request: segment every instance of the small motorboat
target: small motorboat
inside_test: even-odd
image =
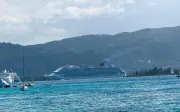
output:
[[[5,80],[1,79],[0,80],[0,88],[9,88],[10,86]]]
[[[27,91],[28,89],[28,87],[27,86],[23,84],[24,85],[20,85],[19,89],[20,87],[20,91]]]
[[[26,83],[28,84],[24,84],[28,87],[32,87],[36,85],[31,83]]]

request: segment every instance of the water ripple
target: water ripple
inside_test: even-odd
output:
[[[180,80],[175,77],[171,76],[172,77],[167,76],[165,77],[149,77],[127,78],[123,78],[119,80],[114,81],[94,82],[74,83],[69,83],[63,84],[60,80],[59,84],[58,81],[54,82],[37,82],[36,86],[25,92],[21,92],[18,88],[2,89],[0,91],[0,108],[1,112],[13,112],[11,111],[20,112],[50,112],[48,111],[55,112],[87,112],[85,111],[92,112],[137,112],[141,111],[154,112],[162,111],[160,112],[169,112],[180,111]]]

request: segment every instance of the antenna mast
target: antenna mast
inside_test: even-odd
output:
[[[24,79],[25,81],[24,76],[25,71],[24,66],[24,51],[23,54],[23,85],[24,83]]]

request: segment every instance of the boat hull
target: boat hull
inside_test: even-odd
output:
[[[26,86],[20,86],[19,89],[20,87],[20,91],[27,91],[28,89],[28,87]]]
[[[0,80],[0,88],[9,88],[10,86],[5,80],[1,79]]]
[[[81,78],[98,77],[104,77],[119,76],[125,76],[125,72],[121,70],[121,69],[117,67],[108,68],[104,68],[98,67],[100,68],[64,68],[59,71],[54,72],[47,77],[50,80],[54,80],[69,79]]]

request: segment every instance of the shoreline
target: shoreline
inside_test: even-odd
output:
[[[136,77],[138,76],[134,77],[105,77],[99,78],[95,77],[91,78],[93,77],[85,78],[77,79],[61,80],[56,80],[40,81],[34,81],[37,83],[43,83],[43,82],[47,84],[45,85],[58,84],[69,84],[84,83],[94,83],[109,82],[118,81],[127,80],[131,78],[134,79],[136,79],[146,77],[144,78],[152,77],[150,78],[155,77],[164,77],[162,76],[167,77],[165,76],[170,77],[174,77],[177,75],[155,75],[153,76],[142,76]]]
[[[178,76],[175,74],[168,74],[162,75],[164,74],[161,74],[157,75],[141,75],[137,76],[139,75],[135,76],[125,76],[128,77],[146,77],[159,76]]]

